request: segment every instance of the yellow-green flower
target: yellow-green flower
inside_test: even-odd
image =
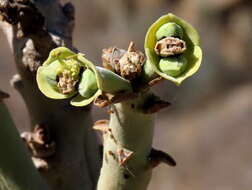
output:
[[[95,67],[92,62],[86,59],[83,54],[77,54],[68,49],[64,47],[60,47],[51,51],[49,57],[37,71],[37,80],[38,86],[41,92],[48,97],[54,99],[62,99],[69,98],[75,96],[71,101],[71,104],[75,106],[84,106],[89,104],[103,92],[115,94],[119,92],[128,91],[132,91],[131,86],[129,82],[118,75],[109,70],[99,67]]]
[[[49,56],[47,60],[39,68],[37,72],[37,80],[38,86],[41,92],[48,97],[54,99],[63,99],[71,97],[77,93],[76,86],[80,79],[80,73],[82,65],[77,61],[75,53],[64,47],[60,47],[55,49],[51,51]]]
[[[147,64],[151,65],[151,66],[158,75],[179,85],[183,82],[182,81],[194,74],[199,68],[201,64],[202,56],[202,52],[200,46],[200,41],[199,36],[196,30],[188,23],[182,19],[172,14],[168,14],[161,17],[154,23],[149,28],[145,38],[145,50],[147,58]]]

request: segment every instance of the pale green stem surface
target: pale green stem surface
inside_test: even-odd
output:
[[[26,149],[21,139],[17,130],[14,125],[6,107],[0,100],[0,160],[0,189],[3,190],[47,190],[49,189],[45,183],[42,180],[34,166]]]
[[[151,175],[151,170],[149,163],[148,156],[151,150],[152,145],[154,122],[154,115],[142,113],[138,108],[145,102],[147,95],[144,95],[132,101],[127,101],[113,105],[112,108],[113,113],[111,115],[109,126],[111,131],[104,134],[104,141],[103,164],[98,184],[98,190],[144,190],[147,188]],[[118,160],[118,149],[123,148],[133,152],[131,158],[123,164],[121,166]]]

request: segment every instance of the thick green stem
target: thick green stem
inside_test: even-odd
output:
[[[108,129],[104,133],[104,143],[103,164],[98,184],[98,190],[129,190],[133,189],[142,190],[146,189],[151,177],[151,168],[149,165],[149,161],[148,157],[151,151],[152,145],[154,122],[154,115],[148,114],[144,114],[142,109],[147,99],[148,95],[144,95],[134,100],[120,103],[119,103],[112,106],[112,112]]]
[[[45,183],[42,180],[34,166],[30,158],[30,156],[23,143],[19,136],[19,134],[14,125],[8,112],[5,105],[0,101],[0,160],[0,189],[3,190],[47,190],[49,189]]]

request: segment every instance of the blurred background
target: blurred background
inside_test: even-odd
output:
[[[95,0],[89,1],[73,0],[76,10],[76,25],[74,33],[74,44],[82,52],[86,54],[88,58],[97,64],[101,64],[101,49],[114,45],[126,49],[130,41],[134,41],[139,49],[143,50],[144,38],[148,27],[161,15],[171,12],[183,18],[192,24],[199,32],[201,36],[202,47],[204,56],[202,66],[199,72],[191,78],[188,79],[178,88],[170,82],[166,81],[155,87],[155,91],[164,99],[171,102],[172,106],[157,115],[154,143],[156,148],[169,152],[176,160],[178,164],[174,169],[163,164],[154,170],[149,189],[168,190],[252,190],[252,184],[252,73],[252,0],[246,0],[119,0]],[[28,115],[20,95],[10,87],[9,81],[15,72],[14,61],[5,37],[1,31],[0,36],[0,88],[12,95],[8,102],[16,124],[21,131],[26,129],[29,124]],[[94,120],[107,118],[106,109],[102,110],[94,109]]]

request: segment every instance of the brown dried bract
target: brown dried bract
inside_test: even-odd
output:
[[[136,78],[141,74],[142,70],[142,65],[143,65],[145,61],[145,57],[143,53],[135,49],[135,44],[132,42],[130,42],[128,49],[128,50],[119,61],[120,67],[120,75],[126,79],[131,80],[132,80]]]
[[[103,66],[108,69],[118,74],[126,79],[131,80],[135,79],[137,77],[141,74],[142,70],[142,66],[145,61],[145,57],[143,53],[137,50],[136,50],[134,42],[130,42],[129,46],[127,51],[123,49],[120,49],[115,47],[111,47],[103,50],[102,56]]]
[[[167,57],[169,56],[183,53],[186,49],[186,45],[185,41],[182,40],[177,38],[171,37],[167,37],[157,42],[154,49],[156,53],[157,54],[163,57]]]
[[[126,52],[126,50],[117,48],[118,47],[109,47],[111,48],[103,49],[102,58],[103,66],[108,69],[118,74],[120,74],[120,68],[119,61]]]
[[[111,103],[106,96],[106,95],[103,94],[99,96],[94,100],[93,104],[94,102],[94,106],[95,105],[101,108],[105,107],[111,104]]]
[[[63,94],[67,94],[71,93],[75,90],[75,86],[78,81],[78,80],[71,76],[71,72],[67,70],[65,70],[60,74],[59,75],[59,81],[57,85],[59,89]]]

